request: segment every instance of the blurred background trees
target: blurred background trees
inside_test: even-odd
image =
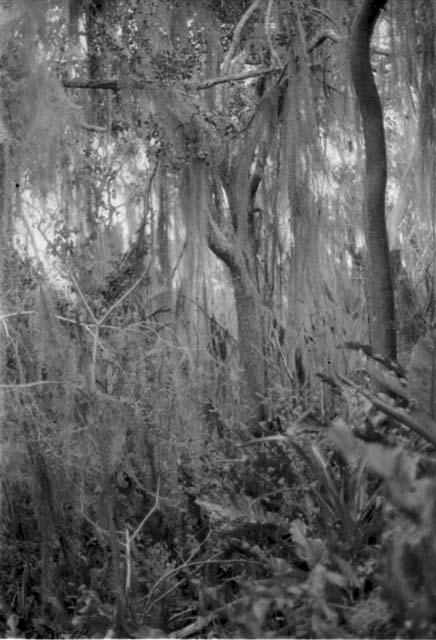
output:
[[[0,155],[0,252],[2,473],[5,555],[1,571],[16,566],[1,595],[7,609],[15,597],[17,580],[27,592],[19,616],[27,619],[42,602],[50,615],[33,628],[44,636],[50,619],[66,625],[72,610],[91,610],[109,618],[103,599],[116,603],[116,626],[124,630],[140,597],[184,554],[195,559],[205,519],[195,499],[204,492],[227,491],[248,462],[234,446],[250,437],[277,433],[302,416],[323,425],[338,411],[333,391],[316,374],[352,374],[363,365],[361,356],[344,345],[370,342],[366,299],[370,289],[387,273],[377,268],[365,242],[364,217],[365,148],[350,69],[351,28],[361,3],[338,0],[183,0],[68,0],[25,0],[0,6],[1,54]],[[386,225],[396,312],[395,324],[399,362],[406,365],[413,345],[432,325],[434,313],[435,190],[435,9],[423,1],[386,3],[371,39],[370,60],[382,105],[387,154]],[[150,596],[141,618],[170,630],[168,602],[157,588],[155,606]],[[386,357],[396,356],[375,330],[370,343]],[[130,537],[155,554],[144,559],[130,553]],[[157,500],[160,504],[148,521],[140,525]]]

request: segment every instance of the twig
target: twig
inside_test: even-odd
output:
[[[192,562],[188,565],[184,565],[180,567],[182,569],[188,567],[199,567],[206,564],[233,564],[237,563],[254,565],[261,566],[265,565],[258,560],[245,559],[239,558],[228,560],[218,560],[212,559],[201,561]],[[186,579],[182,579],[168,589],[157,597],[148,607],[149,612],[157,603],[163,599],[170,593],[180,586]]]
[[[200,567],[206,564],[234,564],[238,562],[242,563],[259,565],[264,566],[257,560],[234,559],[232,560],[214,560],[221,554],[217,553],[211,559],[202,561],[197,561],[180,565],[166,574],[154,585],[152,590],[155,590],[159,584],[172,575],[174,575],[183,569],[194,567]],[[172,591],[183,583],[184,579],[178,581],[176,585],[171,586],[167,591],[159,595],[155,600],[150,603],[150,598],[147,599],[144,611],[144,616],[162,599]]]
[[[121,304],[123,300],[131,294],[140,283],[143,279],[147,273],[147,270],[144,271],[141,275],[129,289],[117,300],[113,304],[106,312],[97,322],[98,325],[101,325],[116,308]]]
[[[7,313],[0,315],[0,320],[5,320],[9,318],[23,316],[29,315],[33,315],[37,312],[35,311],[17,311],[13,312]]]
[[[0,384],[0,389],[9,389],[16,390],[22,388],[29,388],[43,385],[60,384],[62,385],[71,384],[71,381],[55,380],[41,380],[37,381],[25,383],[11,384]]]
[[[190,636],[194,636],[198,637],[198,633],[211,623],[214,619],[220,618],[224,615],[229,615],[233,609],[243,602],[244,598],[239,598],[231,603],[229,603],[224,605],[211,612],[207,616],[199,617],[192,623],[180,630],[174,632],[170,634],[169,638],[187,638]]]
[[[160,478],[158,484],[156,491],[156,495],[155,502],[152,508],[146,515],[138,526],[137,528],[129,539],[129,544],[131,544],[135,538],[139,535],[140,531],[151,516],[157,509],[159,506],[159,494]]]
[[[94,321],[96,323],[98,322],[96,317],[94,313],[90,307],[73,274],[71,270],[69,270],[69,275],[78,294],[90,316]]]
[[[130,544],[131,540],[129,537],[129,532],[127,526],[125,530],[126,545],[125,543],[126,551],[126,572],[125,587],[125,591],[126,597],[130,590],[131,582],[131,548]]]
[[[110,536],[109,532],[104,529],[90,518],[83,510],[80,510],[80,515],[90,524],[95,528],[98,534],[104,538],[105,537],[109,540]]]
[[[180,565],[169,570],[162,576],[158,579],[150,590],[144,605],[143,619],[145,618],[146,614],[150,607],[151,596],[156,590],[163,581],[170,577],[191,566],[202,565],[207,561],[196,561],[192,562],[192,558],[198,553],[198,551],[205,543],[210,536],[210,531],[206,538],[199,544],[197,548],[193,550],[187,560]],[[212,559],[217,557],[221,554],[218,553],[211,557]]]
[[[174,584],[173,584],[165,591],[158,596],[151,604],[147,606],[147,610],[145,611],[144,612],[143,617],[144,619],[147,614],[147,612],[151,610],[158,602],[165,598],[171,593],[179,587],[185,582],[185,578],[182,578]]]

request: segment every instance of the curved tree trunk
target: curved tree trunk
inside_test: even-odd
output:
[[[243,372],[242,399],[244,410],[244,421],[249,427],[254,436],[262,435],[262,424],[265,416],[264,406],[265,392],[265,365],[261,297],[257,283],[257,262],[255,244],[255,232],[252,222],[252,211],[256,192],[260,182],[260,175],[255,172],[252,176],[247,169],[250,165],[254,155],[256,144],[251,139],[242,152],[246,158],[237,167],[235,163],[231,170],[223,176],[222,183],[227,194],[232,229],[225,235],[213,216],[209,217],[208,235],[207,239],[209,247],[217,257],[223,261],[229,269],[233,286],[238,327],[238,338],[240,361]]]
[[[263,335],[260,296],[255,283],[255,273],[253,273],[253,262],[250,258],[250,243],[246,242],[242,248],[236,237],[229,241],[216,224],[211,219],[208,231],[208,241],[209,247],[219,259],[223,261],[229,269],[233,286],[238,327],[238,339],[240,360],[244,374],[242,389],[242,400],[244,408],[244,420],[254,436],[262,436],[262,427],[261,423],[264,419],[265,373],[265,366],[263,352]]]
[[[254,436],[261,436],[264,430],[266,382],[262,301],[258,280],[257,236],[254,213],[256,196],[264,175],[264,169],[280,116],[279,104],[283,89],[275,85],[259,101],[249,129],[241,142],[237,152],[233,153],[229,162],[222,162],[219,167],[220,183],[215,189],[216,211],[209,217],[208,236],[208,246],[229,268],[233,286],[238,326],[238,337],[240,360],[244,376],[242,397],[245,411],[244,420]],[[219,189],[225,190],[229,212],[226,220],[220,205]]]
[[[368,302],[370,341],[374,349],[381,354],[392,359],[396,359],[396,342],[394,298],[385,215],[385,199],[387,167],[382,106],[371,68],[370,51],[370,40],[377,20],[387,0],[364,0],[354,21],[351,38],[351,74],[362,119],[366,156],[366,171],[364,189],[364,225],[368,256],[366,272],[366,287]]]

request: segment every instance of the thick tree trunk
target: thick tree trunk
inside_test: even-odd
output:
[[[244,422],[249,425],[252,434],[256,436],[262,435],[265,414],[266,374],[262,309],[262,299],[259,287],[258,268],[258,247],[260,240],[255,218],[256,196],[264,175],[264,171],[280,118],[284,87],[275,85],[260,98],[247,132],[243,135],[231,156],[219,164],[218,172],[220,180],[215,189],[214,198],[216,211],[209,217],[208,238],[209,247],[229,268],[233,283],[238,324],[239,355],[244,377],[242,388],[245,411]],[[220,190],[226,193],[226,206],[222,207]]]
[[[364,189],[364,225],[368,256],[366,271],[366,285],[369,319],[370,342],[375,350],[381,354],[392,359],[396,359],[396,342],[394,298],[385,215],[385,199],[387,168],[382,106],[371,68],[370,51],[370,40],[377,20],[387,0],[363,0],[362,4],[353,24],[351,40],[351,74],[362,119],[366,156],[366,171]]]
[[[8,216],[7,196],[5,183],[6,169],[6,153],[4,144],[0,141],[0,314],[6,311],[6,306],[4,296],[4,269],[6,257],[9,251]],[[6,371],[6,352],[5,348],[6,342],[5,327],[2,325],[0,329],[0,382],[5,381]],[[5,416],[5,405],[4,390],[0,389],[0,440],[2,432]],[[3,494],[0,478],[0,502]],[[0,455],[0,463],[1,461],[1,453]]]
[[[259,301],[259,297],[253,289],[251,282],[246,280],[250,278],[249,274],[241,275],[232,273],[238,326],[238,337],[240,358],[245,374],[242,389],[242,399],[244,407],[244,421],[250,428],[253,435],[258,436],[262,434],[262,427],[261,423],[264,419],[264,397],[265,393],[264,382],[265,378],[263,346],[262,319]]]
[[[242,250],[239,242],[234,238],[230,242],[214,222],[210,220],[208,235],[208,243],[210,248],[229,268],[233,285],[238,326],[238,337],[240,361],[243,372],[242,388],[243,420],[254,436],[261,436],[263,431],[261,423],[264,419],[265,373],[265,364],[263,350],[263,334],[260,298],[256,285],[254,257],[249,242],[245,242]]]

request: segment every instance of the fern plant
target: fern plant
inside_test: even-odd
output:
[[[344,459],[338,459],[338,464],[334,465],[327,459],[320,447],[312,442],[306,451],[294,438],[287,436],[287,440],[292,447],[306,464],[313,479],[307,490],[311,502],[319,513],[321,522],[327,531],[335,532],[336,541],[340,544],[341,550],[355,553],[365,544],[380,535],[383,527],[383,521],[381,515],[381,502],[376,483],[369,477],[365,464],[361,462],[348,464]]]

